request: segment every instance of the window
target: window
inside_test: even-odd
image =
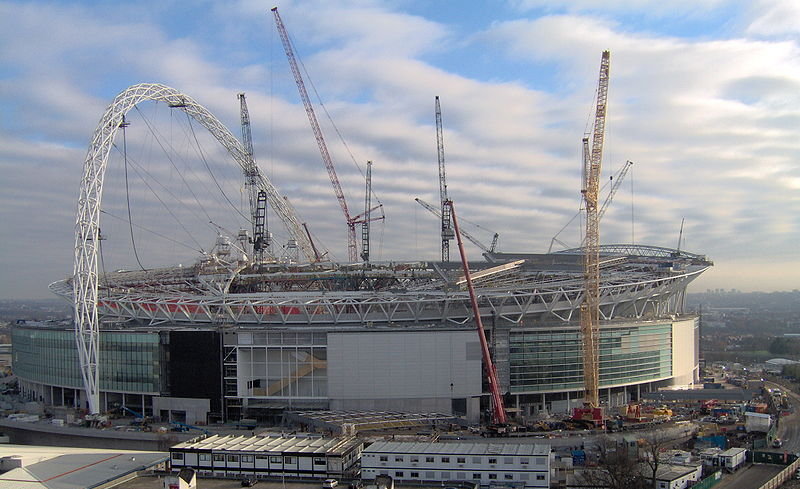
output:
[[[216,462],[223,462],[225,461],[225,457],[224,454],[213,454],[213,461]]]
[[[411,472],[410,475],[411,478],[419,478],[419,472]]]
[[[479,473],[473,473],[472,475],[472,479],[480,480],[481,478],[481,474]]]
[[[404,461],[404,457],[402,456],[395,456],[394,461],[397,462],[402,462]]]
[[[426,457],[426,462],[429,463],[433,463],[434,461],[434,457]]]
[[[539,480],[545,480],[545,475],[543,474],[537,474],[536,479]]]
[[[202,462],[210,462],[211,460],[211,455],[209,454],[199,454],[199,461]]]
[[[229,462],[239,463],[239,456],[237,455],[228,455],[227,460]]]
[[[270,462],[273,463],[279,464],[282,463],[282,458],[279,456],[271,456],[270,458]]]
[[[529,480],[529,474],[525,472],[520,472],[519,475],[519,479],[523,481],[525,481]]]
[[[456,479],[459,480],[465,480],[466,478],[466,474],[462,472],[457,472],[456,475]]]
[[[509,465],[509,464],[513,464],[513,457],[505,457],[504,460],[504,464]]]
[[[313,463],[316,467],[316,465],[326,466],[326,462],[325,458],[317,457],[315,458],[314,459]]]
[[[403,477],[403,472],[401,471],[396,471],[395,473],[395,477]]]
[[[441,479],[446,480],[447,480],[451,479],[450,474],[449,472],[441,472]]]
[[[472,463],[476,464],[480,464],[482,460],[481,457],[472,457]]]
[[[527,458],[520,458],[520,464],[524,465],[528,465],[529,463],[529,459]]]
[[[384,461],[382,462],[388,461],[388,456],[385,455],[381,455],[379,458],[380,461]]]
[[[256,460],[269,460],[270,458],[269,456],[263,455],[256,455]]]
[[[504,479],[507,480],[513,480],[513,474],[504,474]]]
[[[497,459],[495,458],[489,458],[488,461],[489,464],[497,464]]]
[[[425,472],[425,478],[429,480],[431,480],[435,479],[435,473],[433,472]]]
[[[183,460],[184,458],[184,454],[179,452],[176,452],[172,453],[172,459],[175,460]]]
[[[284,457],[284,464],[295,464],[294,457],[288,456],[286,457]]]
[[[414,463],[415,462],[419,462],[419,457],[415,456],[411,456],[410,458],[410,462]]]
[[[442,463],[450,463],[450,458],[448,457],[442,457],[441,460]]]
[[[490,480],[494,480],[497,479],[497,474],[491,473],[487,475]]]
[[[241,461],[244,463],[253,463],[254,459],[255,458],[251,455],[242,455],[241,457]]]
[[[466,463],[465,461],[465,457],[458,457],[457,459],[457,463],[462,464]]]
[[[537,457],[535,460],[535,464],[538,465],[545,465],[545,459],[542,457]]]

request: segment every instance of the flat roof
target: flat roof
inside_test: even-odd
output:
[[[391,441],[378,441],[366,448],[363,453],[403,453],[426,454],[475,455],[522,456],[548,456],[550,452],[550,445],[544,444],[501,443],[463,442],[454,443],[438,442],[413,442]]]
[[[699,465],[681,465],[663,464],[660,465],[656,474],[656,479],[658,480],[673,481],[689,474],[697,471]]]
[[[116,450],[105,450],[59,447],[55,450],[51,447],[21,447],[14,445],[0,447],[0,457],[18,457],[22,459],[23,467],[13,469],[0,475],[0,487],[7,489],[23,488],[28,489],[85,489],[99,486],[132,473],[147,469],[166,461],[169,455],[162,452],[151,452]]]
[[[745,448],[737,447],[733,447],[735,448],[730,448],[718,454],[722,457],[725,456],[727,457],[734,456],[746,451],[746,449]]]
[[[238,451],[255,453],[259,452],[277,454],[294,454],[309,453],[335,455],[342,455],[363,442],[353,437],[326,438],[313,436],[257,435],[253,436],[237,435],[213,435],[206,437],[199,437],[173,446],[171,451],[222,452]]]

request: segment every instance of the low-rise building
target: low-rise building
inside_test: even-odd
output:
[[[746,448],[731,448],[723,452],[719,453],[719,466],[727,469],[731,471],[735,471],[745,463],[746,455]]]
[[[702,476],[702,465],[684,465],[660,464],[656,473],[656,487],[659,489],[685,489],[689,487],[700,480]]]
[[[550,486],[550,445],[505,443],[501,444],[479,443],[406,442],[380,441],[365,448],[361,458],[362,479],[371,480],[380,475],[387,475],[398,481],[409,482],[470,482],[485,486],[504,485],[510,487],[545,488]]]
[[[354,437],[326,438],[311,436],[293,436],[271,435],[243,436],[230,435],[226,436],[215,435],[207,437],[199,437],[174,446],[170,450],[170,459],[173,469],[190,468],[197,470],[200,476],[232,477],[253,477],[284,476],[322,479],[354,476],[364,442]]]

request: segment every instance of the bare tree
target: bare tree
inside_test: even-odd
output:
[[[610,438],[606,437],[598,440],[598,461],[597,468],[583,471],[582,476],[582,483],[588,487],[615,489],[650,489],[650,480],[644,470],[645,466],[640,463],[638,452],[631,453],[627,445]]]

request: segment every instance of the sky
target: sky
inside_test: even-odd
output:
[[[448,191],[460,217],[469,233],[487,244],[499,232],[499,251],[546,252],[554,236],[571,247],[580,243],[580,218],[571,222],[581,203],[581,137],[589,130],[602,50],[612,51],[602,181],[617,173],[627,159],[634,163],[601,222],[601,243],[630,243],[676,248],[706,255],[715,263],[689,290],[726,289],[774,291],[800,289],[800,5],[795,0],[587,0],[427,1],[423,0],[263,1],[144,0],[136,2],[0,2],[0,299],[52,298],[47,285],[72,274],[77,201],[88,145],[102,115],[117,94],[138,83],[162,83],[183,92],[213,113],[235,135],[240,135],[238,93],[246,92],[258,165],[308,225],[315,241],[335,259],[346,260],[346,226],[316,145],[269,10],[277,5],[302,65],[336,169],[353,216],[364,210],[364,162],[373,161],[372,188],[387,217],[371,227],[374,260],[436,260],[440,252],[439,223],[413,199],[439,200],[434,96],[441,99]],[[238,168],[201,128],[160,104],[143,104],[129,114],[131,125],[115,142],[103,194],[104,269],[191,263],[213,246],[216,233],[235,234],[248,212]],[[269,221],[277,249],[287,236],[273,215]],[[470,258],[479,259],[479,249],[469,246]]]

